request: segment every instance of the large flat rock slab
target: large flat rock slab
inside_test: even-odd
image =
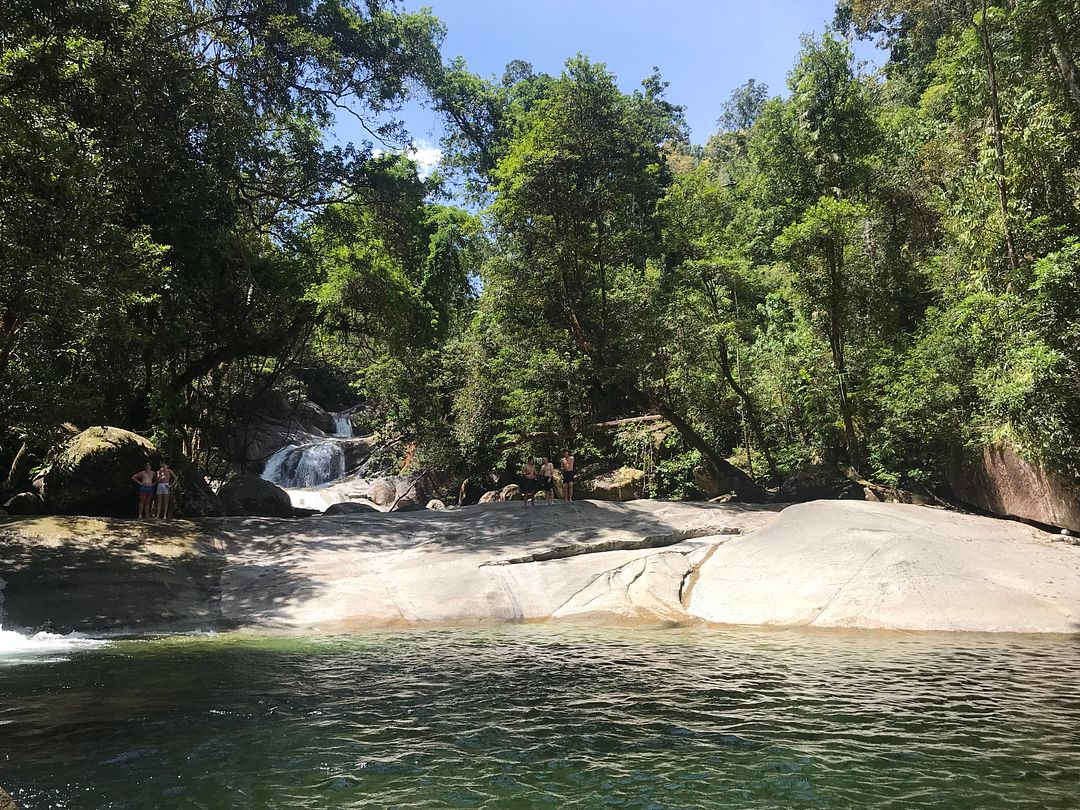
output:
[[[221,518],[161,523],[67,517],[0,520],[0,603],[7,629],[47,627],[52,630],[174,629],[243,626],[329,629],[354,627],[554,621],[618,624],[724,623],[911,630],[1080,632],[1080,551],[1026,525],[914,506],[827,501],[784,507],[640,501],[624,503],[580,502],[529,507],[519,502],[434,511],[281,518]]]
[[[1080,548],[1051,541],[1052,536],[1023,524],[915,506],[841,501],[818,501],[788,507],[768,528],[717,547],[701,565],[689,599],[690,614],[715,623],[932,631],[1080,632]]]

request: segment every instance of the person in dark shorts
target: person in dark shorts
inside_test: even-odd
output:
[[[539,488],[539,484],[535,462],[532,458],[528,458],[525,462],[522,471],[523,478],[521,488],[525,505],[530,506],[534,506],[535,496]]]
[[[554,470],[554,466],[548,457],[544,457],[540,472],[541,487],[545,493],[546,500],[549,506],[553,503],[553,494],[554,482],[553,478]]]
[[[565,449],[560,464],[563,482],[564,498],[566,502],[573,502],[573,490],[575,471],[575,459],[568,449]]]

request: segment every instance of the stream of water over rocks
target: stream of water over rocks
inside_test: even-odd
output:
[[[0,657],[0,782],[24,808],[620,807],[625,808],[802,807],[1076,808],[1080,771],[1080,639],[1064,637],[925,635],[738,630],[586,630],[561,627],[512,626],[493,629],[449,629],[328,636],[222,634],[73,644],[17,645]]]

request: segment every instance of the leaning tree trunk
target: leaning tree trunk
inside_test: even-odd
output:
[[[1007,253],[1010,267],[1014,279],[1019,268],[1019,261],[1009,215],[1008,192],[1005,168],[1003,138],[1003,127],[1000,111],[996,62],[988,25],[986,0],[982,0],[982,15],[980,23],[977,28],[985,59],[989,89],[989,99],[995,158],[995,174]]]
[[[733,491],[740,500],[751,502],[763,502],[769,499],[768,493],[744,472],[733,465],[724,458],[673,408],[667,403],[654,396],[649,395],[628,380],[620,380],[619,385],[631,400],[635,401],[643,408],[656,410],[676,429],[687,444],[699,452],[714,475],[721,488]]]
[[[718,338],[718,352],[720,360],[722,372],[728,384],[742,402],[745,415],[751,432],[765,458],[770,475],[774,481],[780,477],[778,469],[768,444],[765,439],[763,430],[753,401],[749,394],[738,382],[733,373],[728,355],[728,349],[727,342],[722,338]]]

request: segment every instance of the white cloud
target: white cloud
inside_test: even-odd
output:
[[[430,175],[441,159],[443,153],[440,148],[422,140],[418,140],[403,150],[392,150],[396,152],[403,151],[417,164],[419,176],[424,180]],[[379,148],[372,149],[372,155],[377,158],[389,151]]]
[[[406,150],[408,155],[418,164],[420,177],[424,178],[428,177],[441,159],[442,155],[441,149],[425,141],[419,140]]]

